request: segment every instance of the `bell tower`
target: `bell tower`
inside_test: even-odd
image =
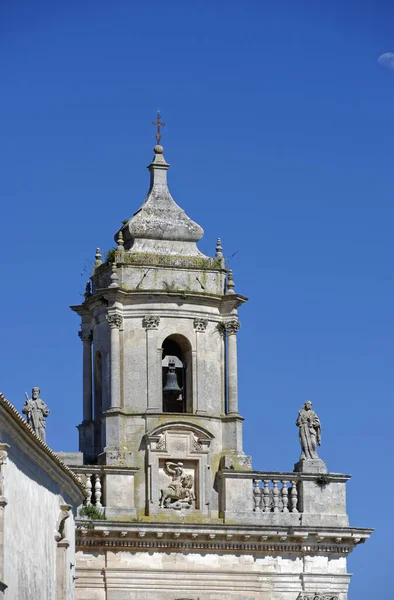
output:
[[[169,165],[164,158],[160,130],[163,125],[159,116],[154,157],[149,167],[150,189],[140,208],[115,233],[116,247],[103,258],[97,249],[93,275],[86,288],[84,303],[71,308],[81,316],[80,336],[83,344],[83,420],[79,427],[81,456],[72,452],[73,468],[84,485],[86,498],[76,521],[76,600],[157,600],[201,599],[208,600],[346,600],[349,581],[346,564],[347,555],[370,536],[371,530],[350,526],[346,509],[346,485],[349,475],[328,472],[326,462],[317,455],[321,436],[321,423],[310,402],[305,402],[293,427],[298,428],[302,454],[293,471],[252,470],[251,459],[242,452],[242,421],[238,407],[237,361],[238,309],[247,299],[236,292],[232,272],[226,268],[220,239],[214,257],[206,256],[196,247],[204,232],[174,201],[166,184]]]
[[[238,308],[248,299],[235,292],[232,272],[226,268],[220,238],[213,257],[206,256],[196,247],[204,232],[174,201],[167,186],[168,164],[164,158],[163,147],[158,143],[154,148],[154,158],[149,166],[150,188],[142,205],[115,234],[116,248],[103,259],[98,248],[93,274],[82,305],[72,307],[82,319],[80,335],[83,345],[83,420],[79,427],[80,447],[85,463],[134,469],[134,498],[122,506],[122,491],[118,489],[118,500],[107,499],[107,512],[116,515],[132,510],[130,514],[150,515],[174,509],[219,515],[219,505],[215,479],[220,464],[251,469],[250,459],[244,455],[242,447],[242,419],[238,408],[237,357]]]

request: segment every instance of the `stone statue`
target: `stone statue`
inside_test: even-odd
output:
[[[299,436],[301,447],[301,460],[306,459],[319,459],[316,449],[318,444],[320,447],[321,439],[321,426],[320,421],[316,414],[312,409],[312,402],[307,401],[299,412],[296,424],[299,428]]]
[[[50,411],[44,402],[40,398],[40,388],[34,387],[32,390],[32,395],[31,399],[25,391],[26,399],[23,407],[22,412],[27,415],[27,421],[35,433],[46,443],[46,431],[45,433],[46,424],[45,420]]]
[[[186,508],[190,508],[194,499],[195,499],[193,491],[194,480],[192,475],[188,474],[184,475],[183,468],[183,463],[179,462],[176,463],[168,461],[165,465],[165,472],[173,479],[167,488],[160,489],[160,507],[177,509]]]

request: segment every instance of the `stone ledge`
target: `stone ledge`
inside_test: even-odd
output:
[[[281,553],[286,552],[302,554],[317,553],[349,554],[357,544],[363,543],[370,535],[372,530],[352,528],[324,528],[282,527],[273,528],[265,527],[260,528],[227,526],[188,526],[182,523],[169,525],[148,523],[143,524],[139,523],[102,521],[91,522],[89,529],[85,527],[84,521],[78,520],[76,547],[109,547],[145,549],[159,549],[218,551],[257,552],[261,553],[276,552]]]

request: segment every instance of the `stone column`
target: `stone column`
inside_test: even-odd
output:
[[[83,343],[83,422],[87,423],[92,421],[92,346],[93,336],[91,330],[82,329],[78,334]]]
[[[109,314],[107,318],[110,328],[110,367],[111,371],[110,376],[110,408],[120,408],[120,337],[120,327],[122,326],[123,318],[120,314]]]
[[[227,353],[228,381],[228,399],[227,414],[238,415],[238,395],[237,350],[237,340],[236,335],[241,324],[235,319],[224,323],[228,341]]]
[[[158,329],[160,321],[160,317],[156,316],[145,316],[143,319],[143,325],[146,330],[146,361],[147,383],[147,412],[161,412],[161,363],[158,359],[159,355],[157,345]]]
[[[208,322],[208,320],[203,318],[194,318],[194,327],[196,334],[196,376],[195,378],[196,384],[194,392],[195,398],[195,405],[194,409],[197,414],[206,413],[206,406],[204,392],[204,386],[203,384],[205,376],[205,357],[203,354],[203,340],[201,340],[201,336],[205,334]]]

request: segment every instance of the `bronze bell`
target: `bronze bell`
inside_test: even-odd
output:
[[[177,376],[175,370],[175,361],[169,361],[168,368],[165,385],[162,392],[167,392],[176,393],[180,394],[182,391],[178,384]]]

